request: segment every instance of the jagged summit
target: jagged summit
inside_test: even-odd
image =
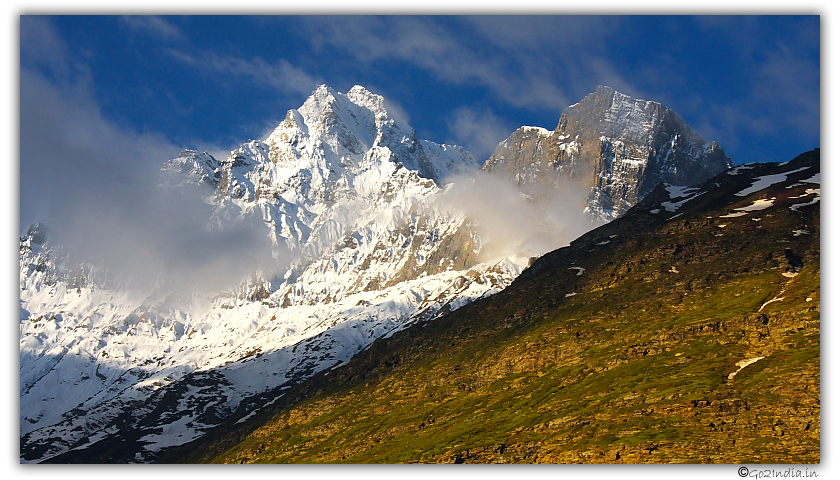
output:
[[[443,179],[456,173],[473,172],[479,168],[474,158],[461,147],[439,144],[418,138],[416,132],[398,116],[389,113],[384,98],[358,85],[354,86],[347,94],[343,94],[325,85],[320,85],[299,109],[287,112],[286,118],[265,141],[271,150],[270,160],[288,165],[294,164],[301,156],[297,154],[302,150],[321,159],[332,168],[356,167],[364,168],[363,159],[374,157],[379,157],[398,163],[426,178],[431,179],[441,186]]]
[[[501,143],[483,166],[485,172],[507,172],[525,192],[546,184],[552,185],[563,179],[570,179],[590,189],[590,193],[583,206],[595,217],[610,220],[620,216],[662,182],[678,185],[696,184],[732,166],[731,161],[716,142],[709,142],[687,126],[674,111],[657,102],[636,99],[605,86],[598,86],[596,91],[565,110],[553,132],[534,127],[522,127]]]
[[[662,122],[663,118],[667,116],[671,120],[679,120],[675,113],[670,109],[657,102],[634,98],[619,92],[608,86],[599,85],[594,92],[588,95],[578,103],[564,111],[564,116],[580,122],[594,121],[593,126],[598,133],[607,137],[631,140],[637,142],[642,142],[652,126]],[[561,120],[558,126],[563,125]]]
[[[307,124],[314,124],[328,112],[341,116],[346,113],[352,114],[353,120],[346,118],[342,118],[346,124],[357,123],[361,120],[369,124],[380,125],[389,121],[396,122],[401,130],[411,130],[409,126],[397,118],[393,118],[387,110],[384,97],[374,93],[359,85],[355,85],[345,95],[326,85],[320,85],[316,89],[298,110],[304,118]],[[355,117],[361,113],[361,118]]]
[[[706,151],[719,151],[717,160],[728,159],[715,141],[707,142],[696,132],[686,126],[684,121],[671,109],[657,102],[633,98],[617,91],[610,87],[599,85],[594,93],[588,95],[580,102],[566,109],[558,124],[558,128],[567,129],[570,122],[591,128],[606,137],[641,144],[662,144],[674,138],[670,133],[675,133],[680,136],[676,141],[702,145]],[[699,157],[693,157],[688,160],[699,160]]]
[[[277,186],[292,177],[304,177],[308,180],[306,187],[316,184],[322,187],[321,193],[325,194],[335,186],[353,183],[351,178],[382,167],[391,169],[382,162],[402,167],[441,186],[446,179],[456,174],[474,173],[480,166],[468,151],[459,146],[440,144],[419,138],[416,132],[397,115],[391,114],[383,97],[357,85],[345,95],[326,85],[319,85],[300,108],[289,110],[284,119],[264,141],[252,140],[232,152],[227,159],[219,161],[208,154],[186,150],[177,158],[165,163],[163,172],[174,174],[176,185],[184,182],[183,174],[188,174],[187,183],[215,186],[219,197],[256,198],[259,188],[253,184],[249,171],[255,169],[271,176],[271,184]]]

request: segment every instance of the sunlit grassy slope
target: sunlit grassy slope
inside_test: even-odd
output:
[[[224,425],[204,439],[172,453],[165,461],[256,463],[324,462],[375,463],[415,462],[688,463],[815,463],[820,461],[820,261],[819,202],[793,208],[819,197],[819,184],[799,182],[819,171],[819,150],[784,165],[768,164],[711,179],[702,189],[708,191],[669,213],[661,204],[672,199],[662,187],[621,218],[536,261],[510,288],[437,320],[418,325],[375,344],[346,365],[285,392],[281,398],[246,421]],[[783,173],[804,168],[765,190],[738,196],[760,176]],[[769,209],[739,210],[761,199],[773,201]]]

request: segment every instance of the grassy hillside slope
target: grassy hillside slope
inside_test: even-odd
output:
[[[730,463],[816,463],[820,461],[820,228],[819,183],[804,182],[820,171],[818,149],[785,164],[759,164],[720,175],[684,197],[672,196],[661,186],[628,214],[537,260],[509,289],[431,322],[420,324],[374,344],[347,364],[284,392],[280,398],[240,423],[230,422],[198,442],[172,452],[164,461],[249,463],[330,462],[365,463],[369,462]],[[779,182],[754,192],[762,179]]]

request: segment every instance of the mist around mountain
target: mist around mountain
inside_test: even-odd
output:
[[[433,325],[448,314],[504,291],[540,256],[564,246],[589,230],[629,213],[633,204],[658,193],[663,181],[678,206],[681,194],[693,192],[687,182],[702,181],[732,166],[720,147],[691,131],[673,112],[654,102],[636,100],[603,87],[563,113],[555,133],[524,126],[503,143],[483,168],[464,148],[422,140],[398,115],[391,114],[384,99],[358,85],[345,94],[320,85],[299,109],[289,110],[283,122],[264,140],[246,142],[223,160],[191,149],[164,163],[156,176],[141,176],[126,190],[126,199],[112,203],[82,202],[72,211],[74,221],[33,225],[20,240],[21,462],[147,462],[168,457],[208,435],[260,418],[287,402],[295,388],[313,376],[335,372],[379,343],[417,325]],[[560,277],[576,277],[582,270],[561,270]]]

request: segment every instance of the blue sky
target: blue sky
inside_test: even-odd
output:
[[[25,16],[20,18],[21,224],[67,200],[61,192],[78,190],[78,182],[90,188],[121,188],[118,180],[104,185],[97,180],[132,176],[161,164],[187,147],[222,155],[247,140],[264,138],[283,118],[288,109],[299,107],[318,84],[325,83],[344,93],[357,83],[384,96],[424,139],[464,145],[482,162],[518,125],[534,125],[554,129],[563,109],[603,84],[635,97],[663,102],[708,140],[717,140],[736,164],[757,161],[784,161],[820,145],[820,16],[551,16],[395,16]]]

